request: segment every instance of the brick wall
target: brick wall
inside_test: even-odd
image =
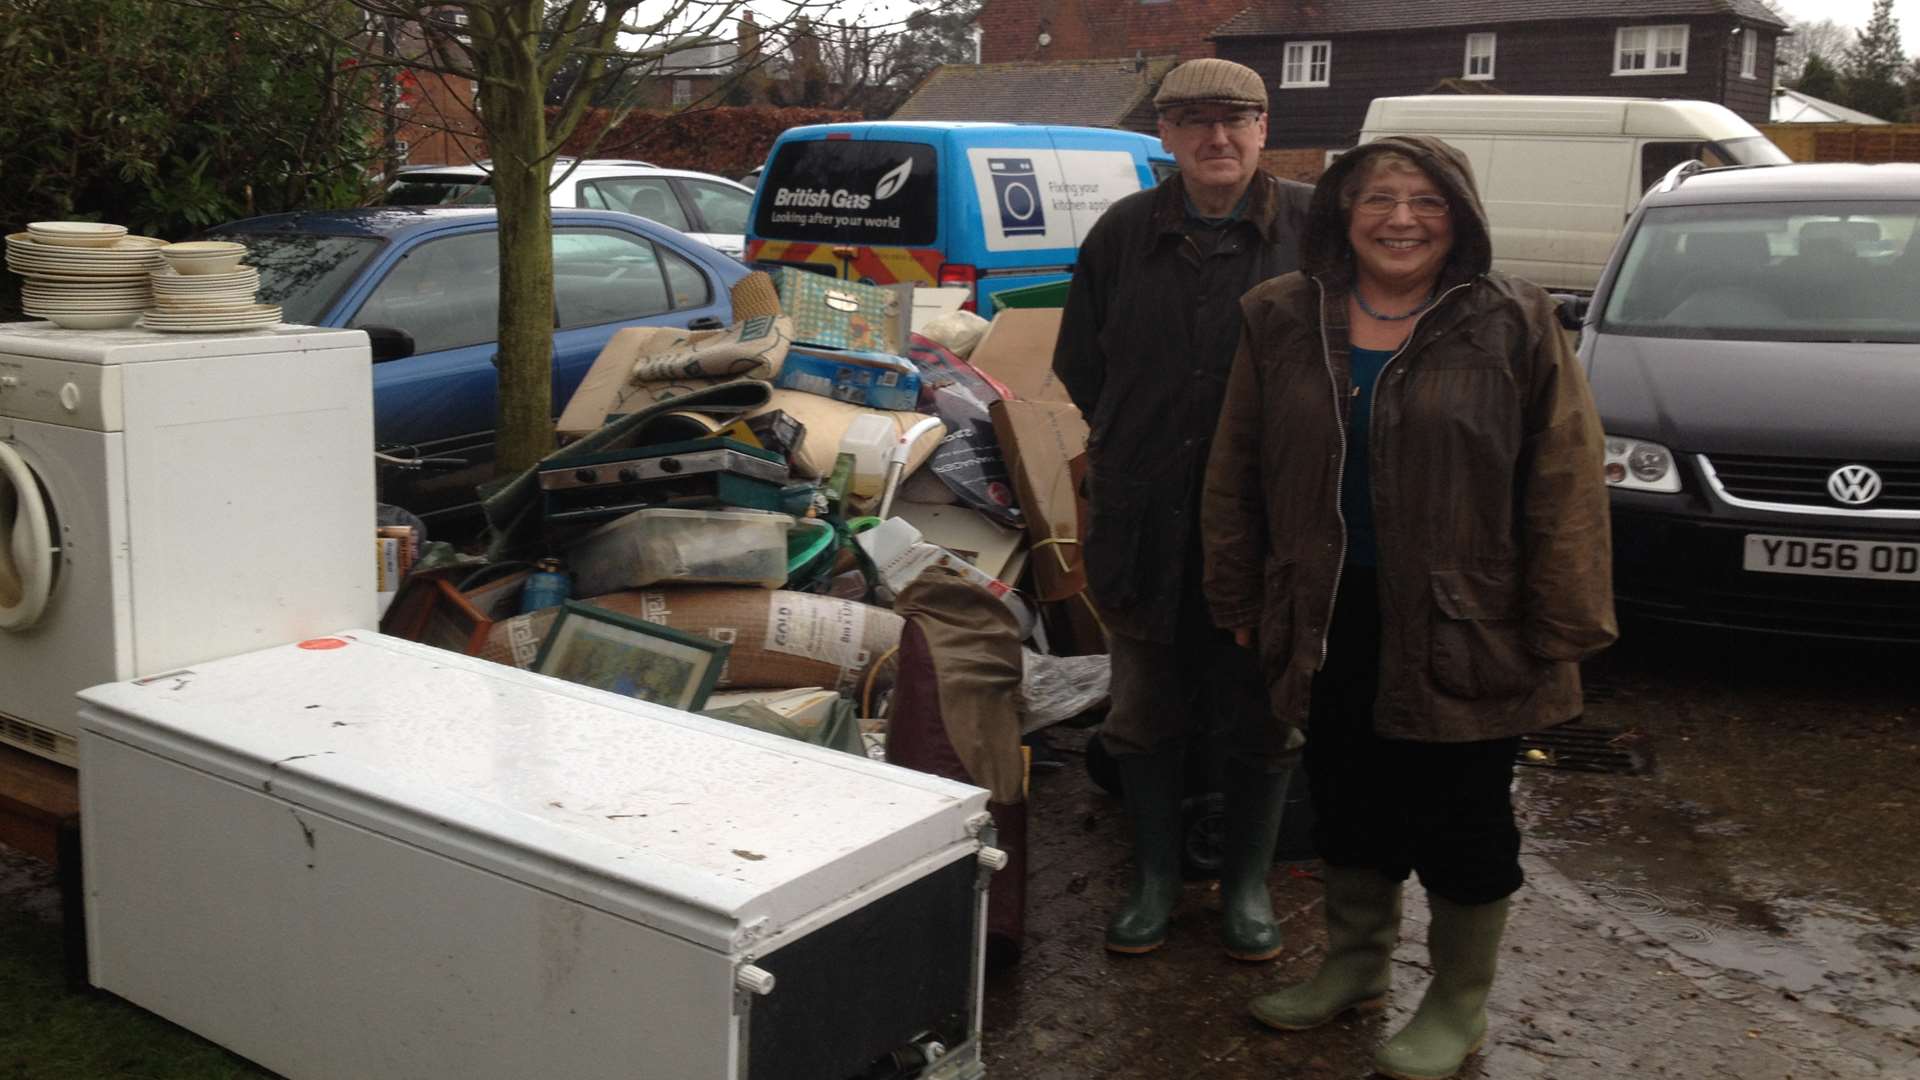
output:
[[[1263,168],[1277,176],[1314,184],[1323,171],[1327,153],[1327,149],[1309,148],[1299,149],[1262,150],[1260,162]]]
[[[982,61],[989,63],[1022,60],[1066,60],[1145,56],[1176,56],[1182,60],[1215,55],[1210,33],[1245,7],[1245,0],[1030,0],[988,0],[977,20],[982,32]],[[1037,42],[1043,32],[1051,39],[1044,47]]]

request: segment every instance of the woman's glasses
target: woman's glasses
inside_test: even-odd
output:
[[[1385,216],[1391,214],[1397,206],[1403,203],[1407,205],[1414,216],[1425,218],[1441,217],[1449,214],[1450,204],[1444,196],[1428,194],[1415,195],[1403,199],[1383,192],[1370,192],[1358,196],[1354,203],[1355,212],[1370,216]]]

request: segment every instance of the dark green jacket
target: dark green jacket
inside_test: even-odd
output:
[[[1134,638],[1171,642],[1184,593],[1198,590],[1196,521],[1199,485],[1239,335],[1239,298],[1253,285],[1296,268],[1311,187],[1258,172],[1242,216],[1212,246],[1190,236],[1184,189],[1177,176],[1119,201],[1100,218],[1082,243],[1054,358],[1054,369],[1089,425],[1091,519],[1083,543],[1090,591],[1109,628]]]
[[[1567,720],[1581,711],[1578,661],[1614,641],[1607,492],[1603,480],[1603,438],[1587,383],[1554,317],[1554,303],[1538,286],[1491,271],[1489,233],[1466,160],[1438,140],[1407,136],[1364,145],[1334,163],[1316,191],[1302,271],[1268,282],[1245,296],[1243,333],[1205,484],[1206,592],[1217,625],[1255,628],[1278,720],[1304,727],[1311,679],[1324,662],[1327,626],[1344,566],[1346,534],[1338,503],[1351,389],[1346,311],[1353,268],[1338,183],[1368,155],[1389,147],[1411,156],[1446,190],[1454,206],[1454,255],[1440,277],[1440,300],[1422,316],[1376,383],[1368,450],[1378,546],[1382,657],[1374,730],[1387,738],[1466,742],[1515,735]]]

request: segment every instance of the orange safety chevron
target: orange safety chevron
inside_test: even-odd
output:
[[[836,276],[849,276],[879,284],[910,282],[931,285],[937,283],[939,268],[946,260],[938,249],[912,249],[901,247],[858,247],[849,269],[835,253],[833,245],[803,242],[756,239],[748,244],[746,255],[750,261],[760,261],[819,265],[833,267]]]

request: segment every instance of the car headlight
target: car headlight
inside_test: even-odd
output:
[[[1605,476],[1608,486],[1632,490],[1674,493],[1681,491],[1681,481],[1674,455],[1666,447],[1649,441],[1610,436],[1605,439]]]

